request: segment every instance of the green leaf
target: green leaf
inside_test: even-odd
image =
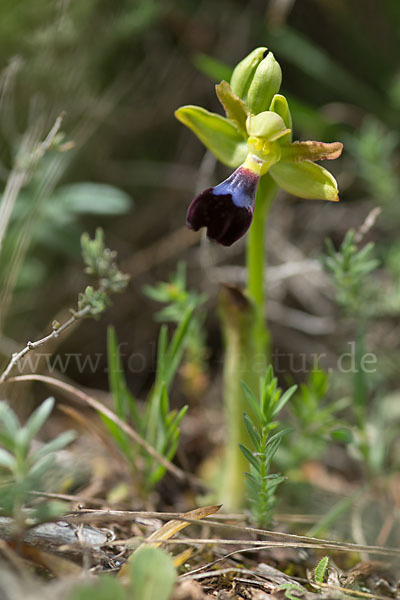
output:
[[[48,443],[43,445],[40,449],[32,453],[31,458],[32,461],[36,461],[52,453],[60,450],[68,445],[76,439],[76,433],[73,431],[66,431],[61,434],[53,440]]]
[[[249,462],[256,470],[257,471],[259,471],[260,467],[259,461],[257,457],[245,446],[243,444],[239,444],[239,446],[241,450],[245,457]]]
[[[6,468],[10,470],[13,470],[16,464],[16,460],[12,454],[6,450],[0,448],[0,467],[2,467]]]
[[[49,416],[54,406],[55,401],[53,397],[50,397],[43,402],[32,414],[29,418],[24,427],[27,433],[28,440],[31,441],[35,436],[44,424]]]
[[[246,144],[234,125],[231,121],[219,115],[197,106],[188,105],[180,108],[175,112],[175,117],[195,133],[202,143],[224,164],[231,167],[237,167],[244,162],[248,152]]]
[[[0,421],[3,426],[2,428],[7,435],[7,437],[14,438],[17,432],[20,428],[20,424],[14,412],[6,402],[2,401],[0,404]]]
[[[278,591],[285,591],[285,597],[289,599],[290,600],[299,600],[299,594],[300,592],[302,596],[303,595],[305,590],[301,587],[300,586],[293,583],[285,583],[281,585],[280,585],[278,589]],[[291,592],[294,591],[299,593],[294,596]]]
[[[107,334],[107,351],[108,357],[109,379],[110,390],[113,397],[115,411],[118,416],[125,421],[132,415],[136,426],[140,428],[141,422],[141,418],[134,398],[127,387],[124,374],[117,341],[118,343],[114,327],[109,327]]]
[[[85,584],[79,583],[77,587],[68,594],[68,600],[93,600],[94,598],[97,600],[127,600],[127,595],[125,590],[121,583],[116,578],[106,574],[100,576],[99,581],[91,584]]]
[[[131,560],[130,569],[132,595],[135,600],[168,600],[171,596],[176,578],[176,573],[172,559],[166,552],[158,548],[146,547],[140,549],[134,553]]]
[[[272,412],[272,416],[274,416],[282,410],[282,409],[285,405],[290,399],[293,395],[297,389],[297,385],[294,385],[286,391],[279,400]]]
[[[289,130],[280,116],[274,112],[270,111],[265,111],[255,115],[249,115],[246,123],[248,135],[262,138],[270,142],[275,141],[289,132]]]
[[[240,98],[244,99],[256,70],[258,66],[263,59],[264,55],[267,51],[267,47],[258,47],[237,64],[233,71],[230,83],[233,92]]]
[[[354,437],[351,430],[350,429],[345,427],[343,427],[332,430],[330,434],[332,439],[339,442],[343,444],[349,444],[353,442],[354,441]]]
[[[249,113],[247,106],[239,97],[234,94],[230,86],[226,81],[222,81],[220,84],[216,85],[216,94],[226,113],[227,118],[234,122],[239,132],[245,140],[247,139],[246,120]]]
[[[193,61],[195,66],[204,74],[212,80],[217,82],[223,80],[230,80],[232,73],[232,68],[227,66],[226,64],[206,54],[202,53],[197,53],[194,57]]]
[[[168,334],[168,330],[167,325],[163,324],[160,329],[158,341],[157,352],[157,358],[156,383],[155,385],[160,384],[165,381],[167,364]]]
[[[261,423],[263,419],[263,416],[258,402],[254,394],[248,385],[243,381],[240,382],[240,383],[247,400],[249,403],[259,423]]]
[[[165,381],[167,388],[168,388],[175,374],[180,362],[184,348],[189,327],[194,311],[194,306],[189,306],[185,312],[173,336],[169,346],[166,358]]]
[[[55,457],[53,453],[48,455],[44,456],[33,464],[28,473],[32,478],[36,478],[40,479],[55,463]]]
[[[310,161],[306,161],[299,163],[292,163],[281,161],[272,166],[269,172],[272,177],[277,184],[286,191],[295,196],[308,199],[322,199],[332,201],[339,201],[338,193],[337,182],[330,172],[318,165]]]
[[[246,428],[251,439],[253,443],[254,447],[256,451],[260,451],[261,442],[261,438],[259,433],[253,423],[249,416],[245,413],[243,413],[243,417]]]
[[[325,576],[329,561],[329,557],[325,555],[319,562],[315,569],[314,575],[314,579],[316,583],[324,583]]]
[[[105,184],[86,182],[88,183],[76,183],[61,187],[57,190],[53,202],[62,204],[67,210],[78,214],[82,213],[104,215],[117,215],[126,213],[132,208],[132,200],[128,194],[121,190],[113,186]]]

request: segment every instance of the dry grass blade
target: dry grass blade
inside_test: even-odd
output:
[[[346,542],[335,542],[325,539],[267,530],[227,523],[207,518],[202,523],[215,527],[232,530],[251,536],[257,536],[277,538],[285,540],[281,542],[270,541],[266,542],[260,541],[247,541],[243,539],[231,540],[216,539],[208,542],[212,543],[224,543],[244,544],[266,545],[288,547],[312,547],[345,551],[366,552],[373,554],[400,556],[400,549],[366,545]],[[101,511],[93,509],[86,509],[71,514],[65,519],[72,522],[77,521],[100,521],[112,519],[125,521],[137,517],[159,518],[163,519],[172,518],[179,521],[185,521],[189,523],[195,523],[198,519],[191,518],[189,513],[178,513],[138,511],[115,511],[109,510]],[[244,515],[218,515],[221,519],[244,518]]]
[[[380,595],[375,593],[371,593],[358,590],[350,589],[328,584],[329,583],[318,583],[318,586],[322,588],[334,591],[338,591],[348,595],[363,598],[368,598],[376,600],[394,600],[388,596]]]
[[[189,522],[175,519],[168,522],[159,529],[154,532],[141,544],[136,548],[135,552],[146,546],[158,547],[180,531],[188,526],[192,523],[200,520],[212,514],[215,514],[222,507],[219,505],[208,506],[203,507],[184,513],[184,517],[191,520]],[[117,575],[122,577],[126,575],[129,564],[128,560],[122,567]],[[137,541],[136,538],[130,538],[124,543],[128,546]]]
[[[260,550],[274,548],[304,548],[328,550],[334,550],[344,552],[367,552],[379,555],[400,557],[400,549],[394,548],[381,548],[381,547],[334,542],[324,543],[316,539],[315,543],[303,542],[289,542],[268,541],[236,539],[206,538],[185,538],[177,540],[165,540],[165,543],[172,544],[212,545],[225,545],[242,546],[240,551],[251,550]],[[117,544],[121,545],[120,540]]]
[[[222,505],[213,505],[211,506],[203,507],[184,513],[183,517],[191,521],[184,521],[179,519],[175,519],[168,522],[159,529],[152,533],[146,540],[143,545],[147,545],[150,543],[156,547],[157,547],[163,542],[169,539],[177,533],[191,524],[219,511]],[[127,541],[128,545],[132,539]]]
[[[193,548],[187,548],[187,549],[183,551],[175,556],[174,555],[173,562],[173,563],[176,569],[177,568],[184,564],[191,556],[193,552]]]
[[[129,425],[123,421],[112,411],[106,407],[100,402],[85,392],[65,382],[48,376],[31,374],[33,375],[25,375],[9,378],[6,383],[13,383],[25,381],[40,381],[46,384],[61,390],[68,395],[75,397],[82,401],[98,412],[106,416],[112,421],[132,439],[161,464],[171,473],[180,480],[190,479],[193,483],[194,478],[172,463],[168,459],[161,455]],[[196,484],[200,483],[196,480]]]

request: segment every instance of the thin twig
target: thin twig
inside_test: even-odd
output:
[[[361,242],[365,236],[371,229],[374,226],[377,219],[382,211],[382,207],[375,207],[369,212],[361,226],[357,230],[354,239],[357,244]]]
[[[61,325],[53,328],[53,330],[49,334],[34,342],[28,341],[25,347],[19,352],[13,354],[6,368],[0,377],[0,383],[4,383],[8,378],[12,370],[28,352],[35,350],[49,341],[56,338],[74,323],[89,314],[92,306],[88,305],[79,311],[73,313],[69,319]]]
[[[72,396],[79,399],[92,408],[112,421],[133,440],[145,450],[150,455],[166,468],[172,474],[180,480],[188,480],[200,487],[204,488],[203,483],[194,476],[184,471],[175,465],[165,457],[160,454],[130,426],[119,418],[115,413],[106,407],[100,402],[85,392],[67,383],[49,376],[41,375],[31,374],[13,377],[8,379],[8,382],[39,381],[59,389]]]

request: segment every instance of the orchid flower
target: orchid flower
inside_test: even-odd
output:
[[[187,226],[196,231],[203,227],[207,228],[207,236],[228,247],[245,234],[252,221],[259,179],[268,173],[279,186],[296,197],[339,201],[337,182],[330,172],[315,163],[315,161],[338,158],[343,150],[340,142],[328,143],[309,141],[292,142],[292,122],[289,108],[286,98],[278,93],[281,82],[281,70],[273,55],[264,48],[257,48],[234,69],[230,85],[225,80],[216,86],[216,93],[226,113],[226,117],[208,111],[200,107],[190,105],[179,108],[175,113],[177,118],[194,132],[206,147],[223,163],[236,169],[225,181],[200,193],[190,204],[187,214]]]

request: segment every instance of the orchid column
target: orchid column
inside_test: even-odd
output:
[[[246,251],[247,285],[242,302],[235,301],[236,308],[232,311],[228,308],[229,296],[225,295],[221,307],[226,346],[224,403],[226,412],[227,446],[220,497],[228,511],[244,507],[244,462],[238,444],[247,445],[247,434],[242,422],[244,399],[240,383],[241,379],[254,389],[261,373],[256,372],[255,363],[260,364],[260,357],[266,357],[265,368],[269,355],[269,336],[266,324],[265,281],[265,229],[268,213],[279,186],[297,197],[335,201],[339,199],[336,181],[332,175],[313,161],[337,158],[342,152],[342,143],[292,142],[292,120],[286,98],[278,93],[281,83],[281,70],[272,53],[265,48],[258,48],[239,63],[233,72],[230,84],[225,81],[216,86],[216,93],[225,111],[225,117],[196,106],[183,106],[176,111],[176,117],[194,132],[206,147],[224,164],[236,169],[225,181],[204,191],[192,201],[187,214],[187,226],[195,231],[206,226],[208,237],[226,246],[232,245],[250,229]],[[246,315],[243,319],[236,310],[238,306],[246,307]]]

